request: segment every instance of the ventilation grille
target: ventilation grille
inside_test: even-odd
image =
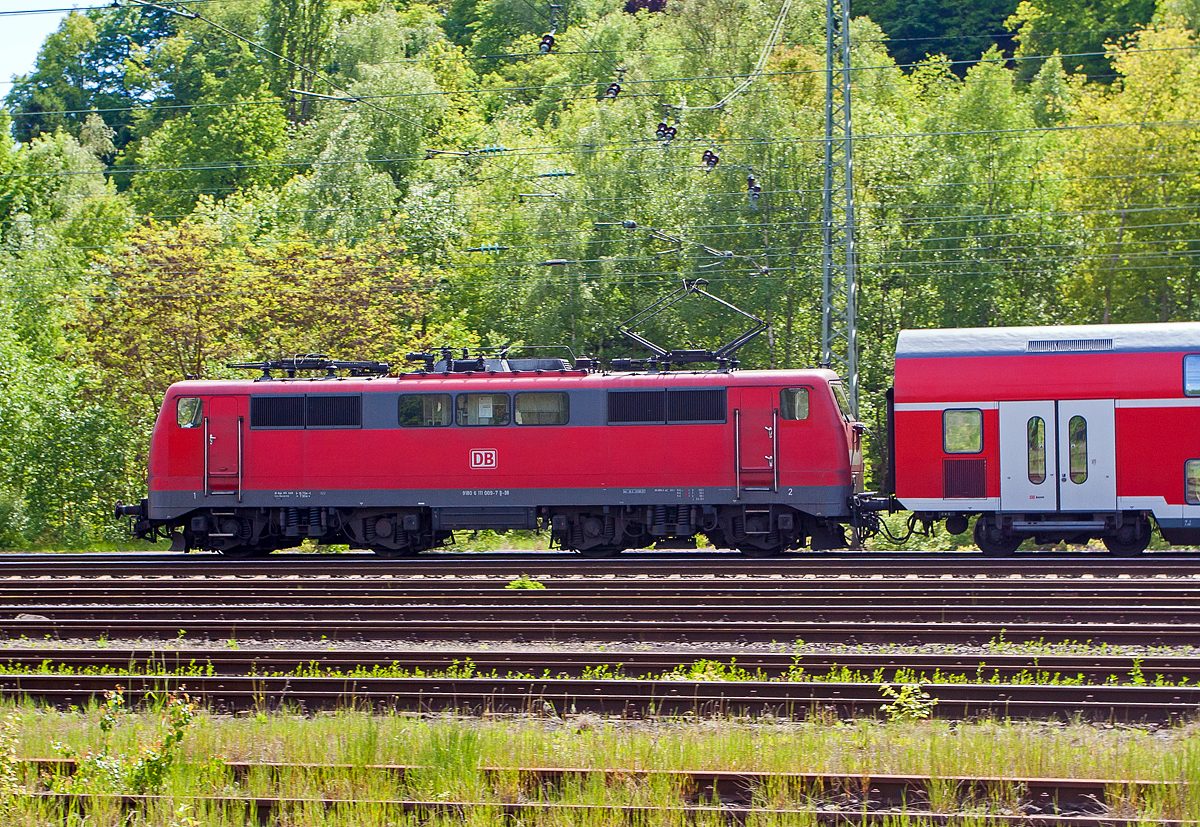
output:
[[[986,497],[986,459],[945,459],[943,464],[944,478],[944,498],[968,498],[977,499]]]
[[[306,428],[361,427],[362,421],[361,395],[329,396],[270,396],[251,396],[251,428]]]
[[[1069,340],[1028,340],[1027,345],[1027,353],[1087,352],[1092,351],[1111,351],[1113,347],[1113,339],[1071,339]]]
[[[667,419],[671,422],[723,422],[726,417],[726,392],[724,388],[716,389],[688,390],[667,390]]]
[[[250,419],[252,428],[303,428],[305,423],[305,397],[301,396],[270,396],[250,397]]]
[[[307,427],[361,427],[361,397],[357,395],[348,395],[344,396],[307,396]]]
[[[666,395],[661,391],[609,391],[608,396],[608,423],[665,423]]]

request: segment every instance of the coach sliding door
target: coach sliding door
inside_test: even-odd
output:
[[[1049,512],[1058,510],[1057,465],[1057,452],[1055,448],[1055,401],[1050,401],[999,402],[1000,442],[1001,510],[1007,512]]]
[[[1001,490],[1001,510],[1007,512],[1108,512],[1116,509],[1114,400],[1005,401],[999,403]]]

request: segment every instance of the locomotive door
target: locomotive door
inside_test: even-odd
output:
[[[207,400],[207,411],[204,420],[204,459],[206,495],[237,495],[241,500],[243,447],[242,418],[239,414],[239,398],[231,396],[215,396]]]
[[[772,388],[740,388],[738,392],[737,403],[734,409],[737,497],[743,491],[775,491],[778,486],[778,413],[776,405],[777,391]]]
[[[1000,507],[1003,512],[1052,512],[1058,509],[1057,455],[1055,433],[1056,413],[1054,401],[999,402],[1000,450]]]
[[[1063,400],[1058,402],[1058,469],[1060,508],[1064,511],[1116,511],[1115,407],[1114,400]]]

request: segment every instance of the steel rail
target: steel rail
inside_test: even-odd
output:
[[[882,670],[884,680],[895,681],[898,671],[932,676],[937,672],[944,683],[956,676],[981,676],[988,681],[1012,679],[1042,683],[1068,680],[1093,685],[1142,681],[1152,684],[1200,685],[1200,657],[1152,657],[1014,654],[842,653],[787,654],[746,651],[722,652],[577,652],[554,650],[387,651],[368,650],[244,651],[201,649],[90,649],[33,648],[0,650],[0,675],[35,674],[82,674],[87,670],[109,670],[111,674],[169,674],[184,676],[212,668],[213,674],[225,676],[307,674],[360,674],[378,670],[430,675],[470,671],[475,674],[580,677],[603,669],[609,675],[636,678],[664,675],[704,660],[775,680],[791,673],[812,681],[833,672],[872,675]]]
[[[1142,626],[1144,635],[1175,635],[1177,628],[1200,627],[1200,605],[1094,607],[1090,602],[1046,607],[1034,604],[978,605],[961,607],[938,605],[869,605],[858,608],[793,605],[749,607],[731,599],[726,605],[632,606],[592,605],[545,605],[532,601],[523,605],[492,604],[379,606],[363,600],[360,604],[278,605],[191,605],[167,606],[147,604],[72,606],[58,604],[0,605],[0,617],[11,616],[9,635],[30,625],[53,623],[57,629],[84,622],[117,627],[129,623],[167,622],[200,624],[203,629],[222,627],[232,623],[301,621],[327,626],[486,623],[509,627],[532,623],[563,625],[579,632],[590,625],[674,625],[690,636],[708,626],[763,627],[781,631],[834,624],[872,626],[905,624],[985,627],[996,631],[1009,626],[1045,625],[1086,627],[1085,637],[1091,638],[1116,626]]]
[[[365,552],[334,555],[282,553],[258,560],[230,560],[212,553],[135,553],[94,555],[58,554],[0,554],[0,576],[65,576],[128,575],[157,576],[182,574],[233,575],[262,574],[272,578],[297,574],[328,573],[344,576],[479,574],[514,575],[530,571],[587,576],[611,574],[661,576],[691,572],[713,575],[800,576],[806,574],[898,577],[910,573],[929,575],[992,576],[1055,574],[1072,578],[1090,574],[1099,577],[1170,575],[1185,577],[1200,573],[1200,553],[1154,553],[1135,558],[1116,558],[1104,553],[1022,553],[1002,561],[975,554],[943,553],[926,554],[864,553],[853,554],[795,553],[768,559],[751,559],[733,552],[638,552],[600,560],[585,559],[571,553],[552,552],[426,553],[412,559],[386,560]]]
[[[756,816],[766,816],[773,820],[793,818],[833,827],[851,827],[855,825],[892,825],[918,817],[923,824],[946,825],[990,823],[1026,827],[1139,827],[1147,823],[1145,819],[1100,816],[955,813],[940,813],[904,809],[861,811],[833,811],[815,808],[780,809],[737,806],[694,806],[660,807],[643,805],[589,804],[571,804],[536,801],[527,802],[372,800],[322,798],[318,799],[212,796],[189,800],[222,809],[242,808],[247,820],[259,825],[276,823],[278,815],[291,809],[318,806],[326,810],[369,809],[395,810],[428,818],[434,815],[452,814],[460,816],[472,810],[480,809],[500,813],[511,819],[546,814],[556,821],[586,815],[591,822],[598,817],[606,821],[618,816],[626,823],[650,824],[653,816],[672,824],[705,817],[741,824]],[[49,792],[27,793],[24,798],[53,800],[65,810],[85,812],[99,802],[109,802],[127,810],[143,809],[154,803],[174,804],[177,799],[169,796],[133,795],[77,795]],[[1166,827],[1182,827],[1199,823],[1155,818],[1154,823]]]
[[[509,589],[506,581],[450,583],[424,580],[336,581],[317,579],[270,581],[173,579],[169,581],[50,580],[0,580],[0,605],[18,605],[56,601],[183,604],[213,602],[228,604],[276,603],[343,604],[349,600],[368,600],[377,605],[416,602],[431,605],[459,605],[468,602],[574,606],[585,604],[648,602],[658,606],[720,605],[732,601],[752,606],[784,606],[790,604],[857,607],[868,603],[882,605],[921,602],[931,605],[1034,600],[1043,605],[1103,600],[1107,606],[1144,605],[1171,602],[1178,605],[1200,605],[1200,582],[1175,580],[1057,581],[992,581],[953,579],[908,584],[865,581],[707,581],[682,585],[670,582],[545,580],[543,590]]]
[[[743,620],[722,617],[700,620],[619,619],[615,620],[547,619],[536,611],[521,619],[478,618],[456,619],[440,614],[436,619],[411,619],[397,615],[382,619],[350,618],[325,620],[282,618],[259,606],[256,617],[230,618],[212,617],[199,621],[121,617],[53,618],[26,613],[5,621],[0,630],[0,639],[209,640],[380,641],[534,642],[578,643],[583,641],[630,643],[771,643],[801,640],[812,643],[924,645],[933,643],[980,646],[1003,637],[1006,642],[1077,643],[1153,646],[1193,646],[1200,637],[1200,622],[1147,623],[1028,621],[1019,616],[992,622],[965,619],[949,622],[910,619],[885,621],[864,616],[835,622],[826,618]]]
[[[790,791],[812,802],[827,802],[860,810],[929,805],[933,786],[943,795],[952,795],[959,806],[972,802],[1000,801],[1025,813],[1104,814],[1114,804],[1150,792],[1178,791],[1183,785],[1178,782],[1135,780],[984,776],[935,776],[861,773],[819,773],[662,770],[611,768],[523,766],[480,766],[478,771],[488,783],[516,778],[523,787],[559,789],[568,782],[601,778],[609,785],[651,781],[678,792],[680,799],[689,803],[753,804],[756,793],[765,788]],[[381,775],[401,781],[428,769],[419,765],[375,764],[311,764],[280,762],[221,761],[220,765],[234,783],[242,783],[253,774],[268,776],[273,782],[288,774],[313,774],[327,778],[340,772]],[[18,765],[32,769],[40,776],[69,776],[75,773],[78,763],[70,758],[20,760]]]
[[[242,676],[124,677],[77,675],[0,676],[0,692],[7,696],[31,698],[62,707],[83,705],[119,684],[132,702],[152,692],[184,690],[219,712],[272,708],[404,710],[431,713],[454,711],[467,714],[500,713],[556,715],[582,712],[629,717],[697,715],[703,717],[760,716],[804,718],[815,714],[843,718],[877,714],[888,701],[877,683],[772,682],[752,681],[588,680],[543,678],[351,678]],[[995,716],[1038,719],[1053,718],[1139,722],[1191,720],[1200,708],[1200,687],[1058,686],[998,684],[936,684],[924,688],[937,701],[933,715],[955,719]]]

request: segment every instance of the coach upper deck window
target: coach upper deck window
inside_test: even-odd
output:
[[[515,394],[514,400],[515,420],[517,425],[563,425],[569,422],[569,395],[565,392],[529,392]]]
[[[1185,462],[1185,499],[1188,504],[1200,504],[1200,459],[1192,459]]]
[[[452,400],[450,394],[403,394],[399,396],[398,415],[398,424],[404,428],[449,426],[452,422]]]
[[[809,416],[809,389],[805,388],[781,389],[780,396],[780,416],[786,420],[806,420]]]
[[[202,423],[202,402],[200,398],[192,397],[180,397],[177,401],[177,425],[182,428],[192,428],[199,427]]]
[[[980,453],[983,447],[982,411],[977,409],[946,409],[943,414],[943,438],[945,453]]]
[[[475,426],[508,425],[511,419],[509,396],[502,393],[472,393],[457,395],[457,424],[461,426]]]
[[[1183,357],[1183,374],[1184,394],[1190,396],[1200,396],[1200,354],[1190,354]]]

